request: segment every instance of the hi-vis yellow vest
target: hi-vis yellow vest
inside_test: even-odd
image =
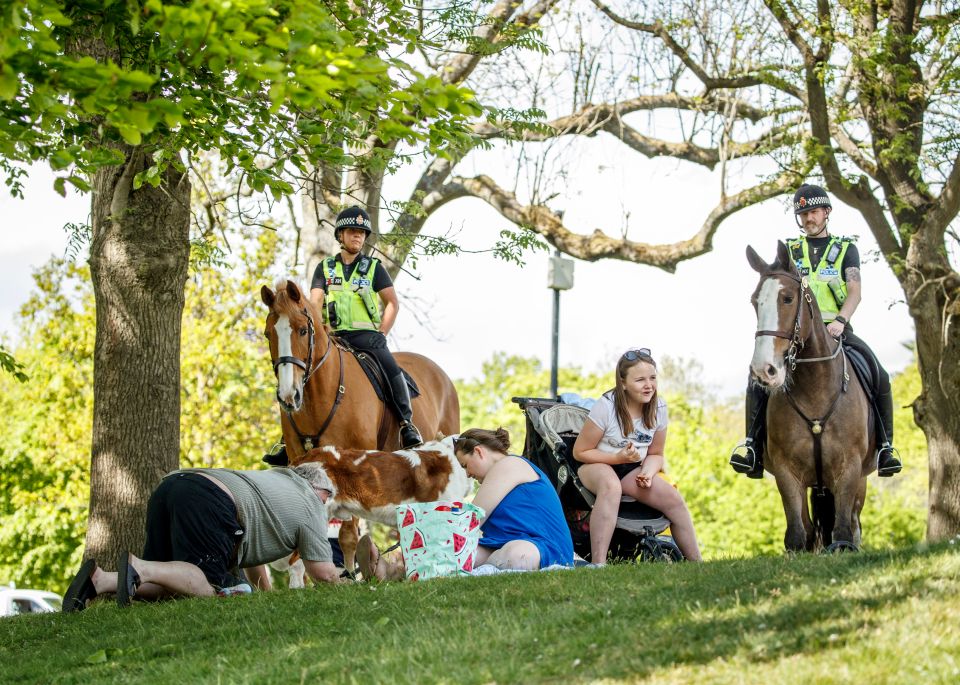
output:
[[[353,272],[349,281],[344,277],[343,264],[332,257],[325,260],[327,295],[323,313],[323,322],[337,331],[364,330],[377,330],[382,318],[373,289],[373,277],[378,262],[376,258],[361,255],[357,257],[359,261]],[[331,321],[330,308],[331,304],[335,309],[335,321]]]
[[[817,300],[824,322],[829,323],[836,317],[847,295],[847,286],[841,272],[843,260],[849,245],[853,242],[851,238],[832,236],[815,270],[810,263],[809,246],[805,238],[787,239],[787,246],[801,276],[807,276],[809,285]]]

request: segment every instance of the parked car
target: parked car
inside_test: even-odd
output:
[[[60,612],[62,604],[62,598],[53,592],[0,586],[0,616],[11,616],[30,613],[37,613]]]

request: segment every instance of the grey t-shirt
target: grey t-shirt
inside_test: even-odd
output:
[[[269,470],[241,471],[225,469],[202,469],[203,473],[214,478],[226,486],[233,495],[237,506],[239,520],[245,531],[238,554],[240,567],[249,567],[267,563],[288,556],[296,549],[302,558],[308,561],[327,562],[332,561],[332,551],[327,536],[327,509],[308,482],[288,468],[274,468]]]

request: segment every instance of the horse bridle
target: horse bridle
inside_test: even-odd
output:
[[[314,321],[305,307],[301,311],[307,320],[309,340],[307,362],[292,356],[280,356],[273,364],[276,376],[281,364],[287,363],[295,365],[304,371],[304,376],[302,384],[304,388],[314,372],[320,369],[328,359],[331,349],[335,346],[334,339],[328,336],[326,349],[316,365],[312,364],[315,334]],[[343,383],[344,373],[344,366],[342,358],[342,349],[336,344],[340,361],[340,375],[336,397],[329,414],[317,433],[313,435],[304,435],[297,425],[292,412],[286,411],[288,418],[302,445],[306,451],[312,450],[313,446],[319,444],[319,440],[331,422],[343,398],[345,391]]]
[[[806,302],[811,320],[813,315],[812,295],[806,277],[799,277],[787,272],[782,272],[770,272],[767,276],[784,276],[796,282],[800,287],[800,300],[797,305],[797,311],[792,331],[770,330],[759,330],[755,333],[755,337],[770,336],[783,338],[791,342],[784,360],[789,363],[791,372],[795,370],[798,363],[808,363],[831,360],[836,358],[842,349],[842,344],[839,340],[837,346],[831,355],[821,357],[797,359],[798,352],[804,348],[805,342],[801,335],[801,321],[804,301]]]
[[[279,370],[279,366],[283,364],[291,364],[300,368],[304,371],[303,385],[305,386],[313,372],[319,369],[325,362],[329,354],[331,346],[329,342],[327,348],[315,368],[312,363],[314,346],[314,337],[315,329],[313,320],[306,308],[302,308],[301,312],[307,320],[308,328],[308,353],[306,362],[294,356],[281,356],[276,359],[273,364],[275,375],[278,376]]]

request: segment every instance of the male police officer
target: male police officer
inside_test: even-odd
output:
[[[387,346],[385,337],[394,324],[399,308],[398,298],[391,278],[379,260],[360,253],[372,229],[369,215],[362,208],[354,206],[341,210],[336,219],[334,233],[341,246],[340,253],[321,262],[316,268],[311,285],[311,299],[322,312],[324,321],[336,334],[351,345],[376,357],[386,374],[395,410],[400,419],[400,439],[403,449],[422,445],[421,435],[412,422],[411,400],[405,378]],[[383,303],[382,315],[375,294]]]
[[[826,226],[833,207],[826,192],[821,186],[802,184],[794,196],[795,218],[804,236],[786,241],[790,254],[801,274],[807,277],[809,285],[816,298],[828,331],[835,338],[843,337],[844,344],[859,351],[868,359],[873,359],[879,372],[876,402],[878,412],[877,433],[879,449],[877,453],[879,477],[890,477],[901,470],[902,466],[893,445],[893,410],[889,376],[868,346],[853,333],[849,322],[861,300],[860,260],[858,250],[851,239],[831,236]],[[765,415],[767,395],[763,388],[751,382],[748,387],[746,406],[747,438],[733,452],[729,462],[734,470],[751,478],[761,478],[763,474],[763,454],[765,439]]]

